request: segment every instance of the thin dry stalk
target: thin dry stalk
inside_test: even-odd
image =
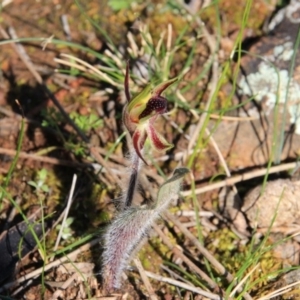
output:
[[[139,53],[139,49],[134,39],[134,36],[133,35],[129,30],[127,34],[128,44],[129,42],[129,47],[127,47],[127,50],[130,55],[134,57],[138,57]]]
[[[204,272],[198,267],[187,257],[186,257],[180,249],[174,245],[172,243],[169,239],[156,224],[152,226],[160,237],[165,245],[178,257],[188,265],[190,269],[196,273],[207,282],[212,289],[218,289],[218,285]]]
[[[104,52],[104,54],[108,57],[109,57],[115,62],[117,67],[121,69],[123,69],[123,57],[121,57],[121,58],[116,55],[109,50],[107,48]]]
[[[112,171],[112,169],[101,155],[97,150],[95,147],[90,147],[90,152],[94,159],[106,170],[108,177],[108,178],[112,184],[114,184],[120,181],[119,177]]]
[[[165,214],[166,218],[174,224],[194,245],[201,253],[212,265],[218,272],[226,278],[228,282],[232,282],[234,281],[234,277],[220,262],[216,260],[213,256],[199,241],[186,227],[171,214],[167,212]],[[247,300],[252,300],[252,297],[247,293],[245,293],[243,297]],[[241,290],[242,289],[237,290],[240,292]]]
[[[225,121],[231,121],[236,122],[236,121],[240,122],[247,121],[257,120],[257,117],[253,116],[252,118],[251,116],[247,117],[248,116],[241,117],[227,116],[214,114],[210,114],[209,116],[211,119],[215,119]]]
[[[210,83],[210,90],[207,103],[206,104],[205,109],[200,118],[193,132],[193,134],[190,139],[187,149],[187,151],[189,151],[194,148],[194,146],[198,138],[208,113],[206,112],[208,111],[214,96],[215,91],[217,86],[219,74],[218,73],[218,61],[214,60],[212,68],[212,77]],[[213,52],[212,56],[216,55]]]
[[[23,276],[12,282],[9,282],[1,287],[0,288],[0,293],[8,289],[26,281],[30,279],[40,275],[44,272],[46,272],[59,265],[67,261],[74,261],[79,254],[88,250],[92,247],[99,244],[102,240],[102,238],[96,238],[80,247],[67,255],[65,255],[62,257],[42,267],[35,270],[30,273]]]
[[[216,183],[209,184],[203,187],[193,190],[185,191],[181,192],[181,196],[185,197],[190,196],[194,194],[197,195],[213,190],[221,188],[227,186],[231,186],[239,182],[245,181],[254,178],[263,176],[267,174],[271,174],[284,171],[290,170],[295,168],[299,166],[299,162],[291,162],[293,163],[280,164],[282,165],[275,166],[268,169],[264,168],[260,170],[255,170],[241,175],[237,175]]]
[[[51,164],[56,165],[66,166],[82,168],[89,168],[93,167],[93,165],[89,163],[81,163],[70,161],[55,158],[44,156],[33,154],[29,154],[25,152],[21,152],[18,154],[20,158],[25,159],[29,159],[42,162]],[[8,155],[9,156],[14,157],[17,153],[17,151],[15,150],[3,148],[0,147],[0,154]]]
[[[75,174],[74,173],[71,187],[68,199],[66,208],[65,210],[63,219],[56,242],[53,250],[56,251],[60,242],[62,235],[66,222],[72,202],[75,188],[77,179],[77,175]]]
[[[93,72],[85,67],[78,64],[78,63],[71,61],[58,58],[54,58],[54,61],[59,64],[70,67],[71,68],[75,68],[79,71],[85,72],[93,74]],[[56,70],[57,72],[57,69]]]
[[[223,167],[227,176],[227,177],[231,177],[231,174],[226,162],[217,144],[212,136],[210,132],[206,127],[205,130],[205,131],[210,140],[210,141],[216,152],[220,160],[221,164]]]
[[[36,70],[34,66],[26,52],[23,46],[19,43],[12,43],[11,45],[22,61],[38,83],[40,84],[43,89],[45,93],[51,100],[58,109],[62,115],[67,121],[74,129],[80,137],[80,138],[88,144],[89,140],[86,136],[81,130],[74,122],[65,111],[55,96],[48,88],[43,81],[42,77],[40,75]],[[10,37],[4,29],[0,26],[0,32],[5,39],[10,39]],[[13,27],[10,27],[10,32],[11,36],[15,39],[18,38]]]
[[[161,68],[165,71],[166,69],[167,71],[167,65],[168,67],[169,60],[171,53],[172,34],[172,26],[169,22],[168,26],[167,37],[166,49],[167,49],[163,62],[163,67]],[[163,81],[169,79],[167,78],[163,78]],[[166,72],[164,72],[165,74],[166,75],[167,75]]]
[[[196,22],[200,27],[204,37],[206,38],[207,42],[210,52],[210,60],[212,60],[212,75],[211,80],[209,84],[210,91],[209,92],[208,100],[206,104],[205,109],[200,118],[197,124],[189,143],[187,149],[188,151],[192,149],[198,137],[208,113],[211,103],[214,97],[218,82],[219,74],[218,68],[219,68],[218,60],[216,58],[217,54],[217,44],[216,40],[213,35],[210,34],[206,28],[200,17],[195,15],[195,13],[191,10],[189,6],[181,3],[181,1],[178,1],[179,4],[183,6],[190,15],[194,17]]]
[[[113,86],[120,87],[118,88],[122,87],[122,84],[119,84],[115,81],[114,81],[108,76],[103,72],[97,68],[82,60],[72,55],[62,53],[61,56],[68,59],[69,60],[59,60],[60,63],[63,64],[71,66],[75,66],[77,68],[78,68],[78,64],[82,66],[85,67],[85,70],[90,70],[93,74],[97,75],[102,79],[106,81],[112,85]],[[75,61],[77,64],[75,65],[74,65],[73,61]],[[57,62],[58,60],[56,59],[55,61]]]
[[[237,291],[241,289],[243,285],[246,281],[253,273],[259,266],[259,264],[258,264],[253,268],[252,268],[248,274],[240,281],[232,291],[229,296],[229,297],[233,297],[236,293]]]
[[[209,128],[205,128],[205,133],[206,131],[207,136],[209,136],[209,140],[210,142],[213,146],[215,150],[224,169],[227,177],[231,177],[231,173],[223,156],[218,146],[213,137],[208,129]],[[233,187],[233,191],[236,193],[234,194],[238,194],[237,188],[234,186]]]
[[[290,291],[293,286],[296,286],[300,284],[300,280],[296,282],[295,282],[283,287],[268,294],[262,297],[257,299],[258,300],[268,300],[275,297],[282,295]]]
[[[151,272],[145,271],[147,272],[145,272],[147,276],[156,280],[170,284],[193,292],[206,297],[209,299],[216,300],[224,300],[224,298],[219,295],[208,292],[201,289],[188,284],[183,283],[174,279],[157,275]]]
[[[154,291],[154,290],[150,282],[142,265],[139,259],[137,258],[136,258],[133,260],[140,274],[142,280],[148,292],[150,300],[158,300],[158,298]]]

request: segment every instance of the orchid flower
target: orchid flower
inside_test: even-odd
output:
[[[142,155],[142,150],[144,146],[146,139],[149,138],[150,143],[153,148],[158,151],[162,151],[167,150],[173,147],[173,145],[168,143],[162,135],[160,135],[154,127],[154,123],[158,116],[166,112],[167,110],[167,99],[160,94],[179,78],[174,78],[164,82],[152,88],[150,84],[145,87],[138,95],[131,99],[129,91],[129,66],[127,65],[124,85],[125,87],[125,94],[127,99],[127,103],[123,112],[123,121],[132,138],[134,148],[139,158],[143,160],[145,164],[147,164]]]

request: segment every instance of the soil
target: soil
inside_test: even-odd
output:
[[[112,200],[117,200],[122,192],[122,180],[126,177],[128,164],[126,157],[128,150],[125,138],[110,152],[115,143],[123,132],[122,111],[125,102],[123,91],[103,81],[73,72],[66,73],[67,68],[55,62],[54,58],[61,58],[61,54],[71,54],[95,66],[99,63],[98,59],[74,47],[48,43],[44,49],[41,42],[25,41],[22,45],[30,59],[35,69],[42,76],[43,84],[38,83],[32,72],[26,66],[12,43],[1,45],[0,58],[0,176],[3,188],[8,192],[2,197],[3,203],[0,212],[0,241],[7,229],[12,228],[21,221],[20,210],[28,217],[39,207],[44,207],[44,213],[47,217],[46,251],[52,252],[57,237],[58,229],[56,222],[65,207],[74,174],[78,175],[75,198],[69,214],[73,219],[70,238],[61,241],[59,250],[90,234],[99,235],[115,213],[116,208]],[[5,32],[11,35],[13,28],[18,38],[54,38],[81,44],[103,54],[109,47],[105,31],[119,50],[128,46],[126,35],[140,22],[148,24],[154,40],[158,41],[161,31],[170,23],[173,27],[174,40],[184,25],[188,24],[187,39],[196,35],[198,29],[196,24],[187,22],[179,13],[155,1],[148,7],[142,4],[133,5],[132,9],[113,11],[106,1],[81,3],[83,14],[74,0],[15,0],[3,8],[1,15],[2,38],[5,39]],[[230,96],[230,107],[238,105],[248,96],[231,93],[234,88],[230,75],[218,93],[218,100],[214,108],[215,117],[211,117],[207,126],[232,174],[239,174],[266,167],[270,161],[288,162],[296,159],[299,153],[300,139],[289,119],[273,111],[265,115],[265,102],[248,102],[223,116],[222,109]],[[100,268],[100,245],[79,253],[73,258],[86,281],[74,271],[64,272],[62,267],[45,271],[44,286],[39,275],[23,286],[16,284],[0,292],[0,294],[17,299],[85,299],[91,297],[100,298],[105,296],[101,283]],[[165,131],[165,138],[174,143],[174,148],[169,152],[167,160],[163,159],[163,154],[155,154],[156,166],[144,166],[148,189],[142,184],[139,201],[151,200],[153,193],[163,181],[160,175],[165,174],[168,178],[177,165],[187,165],[188,159],[175,159],[176,155],[181,155],[187,148],[189,141],[185,136],[191,136],[198,122],[190,110],[182,109],[170,102],[170,115],[157,121],[157,129]],[[196,157],[191,168],[192,176],[186,177],[183,187],[189,190],[193,181],[197,188],[207,185],[211,179],[224,176],[224,170],[219,155],[211,143],[203,139],[201,151]],[[217,54],[221,67],[228,60],[240,28],[239,17],[245,7],[238,1],[221,0],[219,4],[222,26],[220,37],[220,48]],[[249,20],[243,33],[243,40],[267,39],[262,29],[264,22],[277,9],[274,2],[258,0],[251,7]],[[16,263],[0,287],[25,275],[42,266],[51,262],[51,257],[44,258],[34,243],[23,254],[22,259],[16,258]],[[158,272],[163,259],[177,261],[155,238],[145,246],[142,259],[144,265],[154,272]],[[57,117],[57,106],[45,90],[45,86],[51,91],[67,115],[76,114],[78,120],[93,115],[102,120],[98,127],[82,130],[88,142],[83,140],[67,118]],[[209,96],[210,71],[207,73],[183,95],[191,108],[202,110]],[[205,39],[196,42],[194,61],[183,79],[184,84],[198,78],[210,55]],[[121,289],[112,296],[116,298],[145,299],[147,292],[136,272],[131,272]],[[196,203],[204,210],[216,212],[219,190],[196,196],[196,202],[179,200],[180,210],[193,210]],[[199,12],[211,35],[216,35],[216,19],[213,5]],[[175,299],[177,291],[168,285],[152,282],[155,290],[161,299]],[[171,70],[171,75],[179,75],[187,58],[186,50],[191,51],[188,44],[177,55]],[[233,62],[232,71],[240,63],[248,73],[258,67],[256,62],[250,63],[249,56],[244,55],[241,62]],[[279,140],[278,129],[283,123],[285,138],[279,153],[274,150],[274,143]],[[244,182],[241,191],[242,195],[255,185],[262,182],[261,178]],[[215,217],[206,220],[211,227],[223,231],[226,222],[215,225]],[[66,34],[61,21],[62,16],[67,16],[70,29],[70,36]],[[181,244],[188,248],[189,244],[171,230]],[[46,180],[42,180],[40,171],[46,169]],[[90,22],[89,17],[101,28],[101,32]],[[18,156],[12,175],[9,170]],[[37,190],[30,181],[42,184]],[[92,170],[91,163],[98,166],[99,172]],[[288,173],[279,173],[274,177],[286,177]],[[11,199],[19,202],[13,209]],[[182,223],[191,220],[182,216]],[[196,226],[189,230],[196,235]],[[24,135],[20,145],[20,135],[23,131]],[[204,235],[209,234],[210,230],[204,229]],[[250,111],[255,110],[254,118]],[[260,43],[255,46],[260,50]]]

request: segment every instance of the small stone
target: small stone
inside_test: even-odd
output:
[[[26,299],[29,300],[35,300],[36,298],[36,297],[32,292],[31,294],[30,292],[26,294]]]
[[[262,186],[258,186],[252,190],[245,196],[242,210],[246,215],[252,228],[263,228],[267,229],[272,225],[271,232],[284,232],[287,234],[290,232],[295,231],[295,227],[300,226],[300,207],[299,203],[300,195],[300,181],[295,182],[288,179],[278,179],[278,180],[267,182],[264,190],[262,190]]]

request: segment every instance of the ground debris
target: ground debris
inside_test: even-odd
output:
[[[46,284],[51,287],[56,289],[51,298],[51,300],[62,299],[69,299],[67,300],[76,299],[83,299],[87,298],[91,295],[91,291],[94,291],[98,289],[98,284],[96,279],[93,274],[93,270],[95,266],[93,263],[83,262],[77,263],[67,263],[62,265],[57,268],[55,281],[53,282],[48,281]],[[88,286],[89,291],[85,290]]]

